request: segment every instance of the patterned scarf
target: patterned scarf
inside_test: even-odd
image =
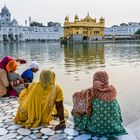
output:
[[[88,89],[83,90],[79,92],[75,92],[72,97],[73,101],[73,108],[72,112],[73,112],[80,116],[81,115],[86,114],[90,115],[91,113],[91,106],[93,98],[93,92],[92,88],[88,88]]]
[[[114,101],[112,100],[116,99],[116,97],[117,93],[115,88],[111,85],[109,85],[108,78],[109,80],[108,74],[104,71],[99,71],[95,73],[93,79],[93,86],[94,98],[99,99],[106,101]]]

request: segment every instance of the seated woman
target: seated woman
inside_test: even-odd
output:
[[[0,62],[0,96],[7,96],[7,89],[9,86],[10,85],[7,77],[6,65],[7,65],[9,61],[14,60],[14,58],[10,56],[5,56]],[[20,62],[18,63],[22,64],[26,63],[26,60],[21,59],[17,59],[14,61]]]
[[[56,109],[58,113],[59,121],[60,119],[60,124],[55,127],[55,130],[63,129],[66,127],[65,124],[64,115],[63,98],[63,94],[62,90],[59,85],[56,84],[55,79],[55,73],[49,70],[45,69],[41,71],[39,82],[34,82],[30,84],[27,90],[23,90],[20,95],[19,97],[20,105],[18,109],[17,113],[14,119],[15,123],[20,124],[24,127],[27,128],[34,128],[40,126],[38,125],[43,125],[47,124],[53,119],[52,112],[55,105],[56,105]],[[26,96],[23,95],[26,94]]]
[[[87,111],[86,109],[82,109],[85,111],[81,112],[77,112],[77,108],[79,107],[74,105],[72,112],[72,114],[74,119],[75,125],[81,129],[91,133],[94,136],[100,137],[103,136],[109,137],[109,138],[127,134],[127,133],[121,123],[122,123],[122,120],[120,107],[116,99],[116,95],[117,95],[115,88],[111,85],[109,85],[108,78],[109,80],[108,74],[104,71],[99,71],[95,73],[93,79],[93,86],[91,89],[93,94],[93,98],[88,99],[88,102],[86,102],[87,105],[85,106],[88,106]],[[73,96],[73,98],[77,98],[75,97]]]
[[[10,83],[11,89],[9,91],[9,96],[18,96],[23,89],[25,88],[24,83],[22,79],[19,74],[15,72],[17,68],[17,62],[15,60],[11,60],[6,66],[8,79]]]

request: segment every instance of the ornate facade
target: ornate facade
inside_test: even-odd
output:
[[[97,22],[96,18],[94,19],[89,16],[89,13],[85,18],[80,20],[78,16],[76,15],[75,14],[74,22],[70,22],[68,16],[65,17],[64,28],[64,38],[65,38],[71,42],[75,42],[79,43],[86,42],[102,40],[103,36],[104,36],[104,32],[105,20],[103,17],[100,18],[98,22]]]
[[[20,26],[15,18],[11,20],[11,14],[6,6],[4,6],[0,14],[0,42],[4,42],[23,41],[56,41],[60,39],[63,35],[63,27],[60,26],[60,24],[53,24],[51,23],[52,26],[46,26],[42,27],[34,26],[27,26],[27,21],[25,22],[26,26]],[[29,23],[31,23],[31,17],[29,17]]]

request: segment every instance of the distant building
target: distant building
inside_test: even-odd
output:
[[[94,19],[89,16],[89,13],[85,18],[80,20],[78,16],[76,15],[75,14],[74,22],[70,22],[68,16],[65,17],[64,28],[64,38],[71,42],[80,43],[86,42],[87,43],[91,41],[91,42],[94,41],[102,40],[104,35],[104,27],[105,21],[103,17],[101,17],[97,23],[96,18]]]
[[[105,37],[110,37],[108,36],[113,37],[111,36],[117,37],[124,38],[122,37],[127,38],[125,37],[129,38],[130,36],[130,39],[139,28],[140,30],[140,23],[132,22],[127,23],[129,24],[123,23],[119,25],[114,25],[111,27],[106,27],[105,30]]]
[[[11,20],[11,14],[6,6],[4,6],[0,14],[0,42],[6,41],[4,42],[17,41],[50,41],[59,40],[63,35],[63,27],[60,27],[62,26],[58,24],[54,24],[54,26],[47,26],[43,27],[33,26],[27,26],[27,19],[26,21],[25,19],[25,24],[26,26],[20,26],[15,18]],[[31,24],[31,17],[29,17],[29,21]]]

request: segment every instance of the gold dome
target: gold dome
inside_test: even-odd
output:
[[[96,22],[96,19],[91,18],[89,15],[89,12],[87,15],[83,20],[83,21],[87,21],[88,22],[92,21]]]
[[[65,19],[66,22],[70,21],[69,20],[69,16],[66,16]]]
[[[75,21],[79,21],[79,18],[76,13],[74,20],[75,18]]]
[[[104,22],[106,20],[102,17],[98,20],[100,20],[100,22]]]

